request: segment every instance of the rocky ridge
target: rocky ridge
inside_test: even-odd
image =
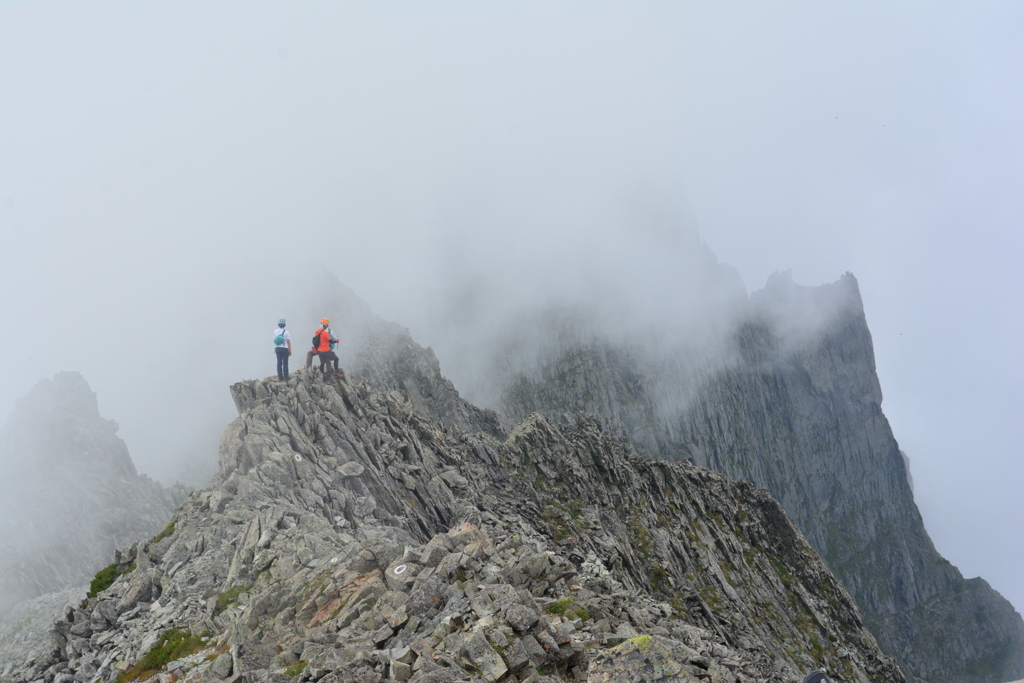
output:
[[[162,527],[186,493],[180,488],[167,489],[136,471],[125,444],[117,435],[117,424],[100,416],[95,395],[80,374],[62,371],[51,380],[43,380],[20,401],[0,433],[0,468],[5,474],[0,480],[0,615],[22,601],[81,585],[109,561],[115,549],[150,536]]]
[[[638,459],[630,447],[585,415],[561,425],[534,415],[512,428],[504,440],[486,432],[471,433],[427,419],[415,411],[407,395],[301,370],[288,383],[249,381],[231,387],[239,415],[222,438],[220,471],[209,489],[190,494],[162,534],[117,553],[117,579],[99,594],[68,610],[54,630],[51,652],[2,676],[11,681],[173,680],[316,681],[464,681],[644,680],[793,681],[812,666],[825,666],[837,681],[902,681],[902,676],[865,630],[849,595],[827,570],[774,499],[761,490],[690,465]]]
[[[1010,604],[981,580],[967,580],[934,549],[913,499],[903,459],[882,408],[871,341],[856,281],[849,273],[833,285],[811,288],[797,286],[785,275],[772,277],[765,289],[750,296],[749,305],[721,346],[729,350],[712,358],[684,345],[667,349],[640,335],[609,338],[595,319],[544,328],[545,315],[529,326],[537,352],[511,334],[505,344],[519,353],[497,355],[494,374],[503,388],[499,412],[512,421],[537,411],[554,420],[570,420],[582,410],[620,423],[631,441],[645,457],[688,461],[768,489],[780,502],[853,596],[884,651],[895,657],[912,680],[934,683],[998,683],[1024,675],[1024,622]]]

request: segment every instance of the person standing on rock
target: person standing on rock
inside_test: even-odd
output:
[[[328,327],[329,323],[329,319],[325,318],[321,320],[321,327],[316,330],[313,337],[312,348],[307,352],[306,361],[306,367],[310,368],[312,365],[313,358],[320,353],[321,340],[320,337],[322,330],[328,330],[328,336],[330,336],[330,332]]]
[[[319,355],[322,374],[326,375],[332,361],[335,374],[339,374],[339,358],[333,350],[339,341],[333,334],[329,327],[329,319],[325,318],[321,320],[321,328],[316,331],[313,338],[313,349],[307,356],[307,367],[312,363],[312,355]]]
[[[277,359],[277,372],[279,380],[287,380],[289,377],[288,360],[292,353],[290,334],[286,327],[286,322],[284,318],[280,318],[274,333],[275,352]]]

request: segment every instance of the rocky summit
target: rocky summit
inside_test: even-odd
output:
[[[221,438],[219,471],[209,489],[190,494],[161,533],[118,551],[113,567],[89,598],[69,608],[54,628],[46,653],[5,668],[4,681],[63,683],[74,681],[324,681],[466,681],[550,683],[554,681],[799,681],[810,668],[825,668],[836,681],[904,681],[894,662],[880,652],[847,592],[833,577],[780,506],[767,492],[691,465],[640,459],[621,435],[582,415],[558,425],[534,413],[502,434],[468,431],[421,415],[406,394],[302,369],[286,381],[244,381],[230,388],[240,415]]]

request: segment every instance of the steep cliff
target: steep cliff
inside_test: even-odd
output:
[[[51,652],[3,676],[12,681],[132,681],[167,674],[170,680],[321,681],[478,681],[639,680],[796,681],[809,667],[826,666],[838,681],[903,681],[903,677],[866,631],[848,594],[827,570],[780,507],[766,492],[688,464],[644,460],[591,419],[556,425],[536,415],[512,427],[506,438],[469,433],[424,418],[405,395],[300,369],[288,383],[249,381],[231,387],[239,415],[222,438],[219,472],[211,488],[190,495],[162,534],[118,553],[111,585],[73,609],[56,625]]]
[[[513,420],[537,411],[559,420],[577,411],[596,413],[621,423],[636,449],[649,457],[692,462],[770,490],[853,596],[885,652],[895,656],[909,676],[920,681],[996,683],[1024,676],[1024,623],[1008,602],[981,580],[968,581],[935,550],[916,508],[899,448],[881,408],[881,392],[875,369],[871,339],[855,279],[848,274],[832,285],[815,288],[799,287],[785,276],[775,276],[764,290],[755,293],[713,355],[682,343],[673,348],[657,338],[625,334],[616,339],[600,332],[601,320],[550,324],[543,342],[527,350],[513,333],[506,344],[520,349],[516,356],[504,355],[493,366],[503,388],[500,411]],[[541,315],[534,322],[537,328],[550,318]]]
[[[169,490],[136,471],[124,442],[117,436],[117,424],[100,416],[95,395],[79,374],[64,372],[41,382],[19,402],[0,434],[0,581],[0,614],[21,601],[84,583],[101,567],[109,563],[113,550],[149,536],[162,527],[186,492]]]

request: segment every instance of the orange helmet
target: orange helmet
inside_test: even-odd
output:
[[[322,325],[326,325],[329,324],[329,319],[325,318],[324,318],[320,321]]]

